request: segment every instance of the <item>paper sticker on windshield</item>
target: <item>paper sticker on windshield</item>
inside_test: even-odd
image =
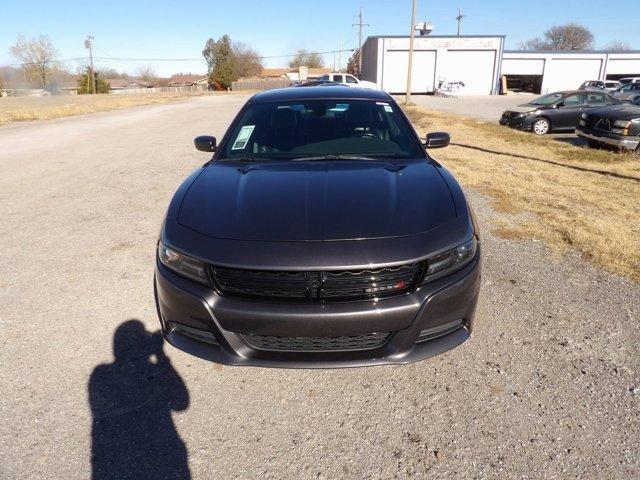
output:
[[[386,102],[376,102],[377,105],[383,106],[384,110],[389,113],[392,113],[393,111],[392,107]]]
[[[249,139],[250,138],[255,127],[255,125],[247,125],[242,127],[232,147],[232,150],[239,150],[244,149]]]

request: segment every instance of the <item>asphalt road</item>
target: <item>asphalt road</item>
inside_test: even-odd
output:
[[[0,128],[0,252],[0,479],[87,479],[93,466],[102,473],[94,478],[333,478],[638,478],[640,474],[640,286],[599,270],[573,254],[563,259],[552,257],[538,241],[512,241],[491,236],[488,224],[499,217],[478,193],[467,192],[484,227],[484,277],[475,333],[465,345],[438,357],[411,365],[337,370],[285,370],[223,367],[196,359],[159,342],[152,290],[155,239],[169,198],[184,177],[208,158],[192,148],[192,137],[203,132],[220,136],[244,100],[241,96],[198,98],[183,102]]]

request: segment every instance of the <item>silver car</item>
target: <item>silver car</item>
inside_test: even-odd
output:
[[[611,94],[619,100],[633,102],[636,98],[640,97],[640,83],[637,82],[624,84]]]

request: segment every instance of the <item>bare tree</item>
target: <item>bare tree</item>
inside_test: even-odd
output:
[[[574,23],[557,26],[553,26],[544,33],[544,39],[537,37],[528,40],[519,44],[520,48],[524,50],[537,50],[566,51],[589,50],[593,47],[594,37],[591,31],[587,28],[581,25]]]
[[[157,79],[157,74],[153,66],[149,64],[138,69],[138,78],[143,81],[150,83],[154,83]]]
[[[249,46],[241,42],[232,42],[232,48],[235,61],[235,78],[241,78],[259,74],[262,70],[264,68],[259,54]]]
[[[587,28],[581,25],[574,23],[567,23],[569,24],[558,26],[554,26],[547,30],[544,35],[546,39],[552,46],[554,50],[570,51],[581,50],[588,50],[593,47],[594,37],[591,31]]]
[[[606,44],[601,47],[602,50],[617,51],[628,51],[632,49],[630,44],[628,42],[624,41],[616,40],[612,40],[612,41]]]
[[[10,54],[20,62],[28,79],[38,81],[42,88],[46,89],[48,84],[51,72],[56,65],[57,51],[48,36],[44,35],[27,40],[23,35],[19,35],[14,44],[10,48]]]
[[[532,51],[544,51],[552,49],[549,43],[544,41],[541,37],[535,37],[519,43],[519,49],[523,50]]]
[[[293,59],[289,63],[289,67],[294,68],[298,68],[301,66],[306,66],[310,68],[320,68],[324,66],[324,59],[320,54],[316,53],[310,53],[303,49],[301,49]]]

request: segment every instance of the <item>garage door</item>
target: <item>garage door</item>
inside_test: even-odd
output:
[[[620,59],[610,58],[607,65],[607,69],[606,74],[608,75],[615,74],[619,75],[640,76],[640,57],[638,58]]]
[[[406,90],[406,85],[408,66],[408,51],[404,50],[395,50],[393,51],[387,51],[384,58],[383,71],[383,79],[382,88],[391,93],[404,93]],[[435,51],[414,51],[414,57],[412,69],[412,93],[427,93],[433,91],[434,83],[435,63],[436,55]]]
[[[602,59],[581,59],[555,58],[548,62],[545,71],[543,85],[543,93],[547,93],[555,91],[577,89],[585,80],[596,80],[600,78],[600,70],[602,63]]]
[[[544,68],[544,59],[515,59],[503,58],[502,67],[502,75],[542,75]]]
[[[495,51],[448,50],[446,53],[445,69],[439,70],[438,77],[442,76],[448,81],[464,81],[465,87],[458,92],[461,94],[473,94],[478,95],[491,94],[494,81]]]

